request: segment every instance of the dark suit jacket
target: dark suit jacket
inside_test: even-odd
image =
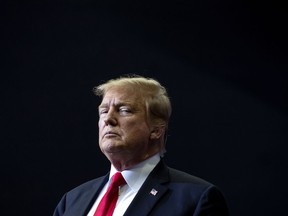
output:
[[[204,180],[180,171],[167,167],[162,159],[148,177],[140,189],[125,213],[124,216],[189,216],[229,216],[228,210],[224,196],[218,188],[212,184]],[[73,189],[64,195],[56,208],[53,216],[86,216],[94,203],[99,193],[109,178],[109,173],[108,175],[87,182]]]

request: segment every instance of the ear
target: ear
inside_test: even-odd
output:
[[[162,135],[164,132],[164,128],[162,127],[155,127],[151,130],[150,139],[155,139],[153,140],[158,139],[162,136]]]

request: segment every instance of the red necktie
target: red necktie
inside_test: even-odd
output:
[[[94,214],[94,216],[112,216],[114,211],[119,194],[119,187],[125,184],[126,184],[125,180],[120,172],[118,172],[112,176],[112,182],[109,187],[107,191],[100,202]]]

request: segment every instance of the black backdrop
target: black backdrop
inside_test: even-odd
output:
[[[282,215],[286,213],[287,151],[288,138],[287,67],[287,10],[282,3],[275,1],[267,3],[260,1],[131,1],[98,1],[94,0],[70,1],[12,1],[4,1],[1,14],[1,126],[1,215],[33,215],[50,216],[62,195],[68,190],[86,181],[106,173],[110,165],[98,149],[97,119],[97,106],[100,101],[91,91],[94,86],[105,80],[127,73],[134,73],[155,78],[166,86],[171,97],[173,109],[168,138],[166,160],[169,165],[211,181],[222,189],[227,199],[233,216]]]

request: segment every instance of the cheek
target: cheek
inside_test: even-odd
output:
[[[102,130],[103,130],[104,127],[103,124],[104,126],[103,121],[99,121],[98,124],[98,132],[100,137],[100,135]]]
[[[98,127],[99,129],[103,128],[104,121],[100,119],[99,119],[98,123]]]
[[[138,137],[141,136],[145,137],[146,136],[149,134],[149,127],[145,124],[144,123],[139,125],[139,123],[135,123],[137,124],[132,124],[128,126],[128,124],[126,128],[130,135],[131,134],[132,136],[136,136],[137,135]]]

